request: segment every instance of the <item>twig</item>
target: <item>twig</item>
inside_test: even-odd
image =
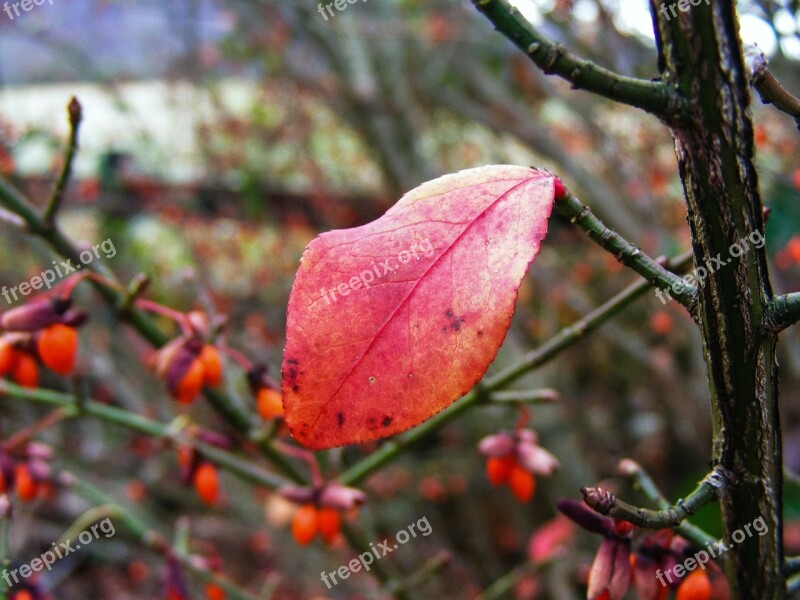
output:
[[[32,425],[17,432],[2,443],[1,448],[7,452],[27,442],[43,431],[47,429],[69,416],[65,410],[59,408],[47,414]]]
[[[800,556],[786,558],[784,562],[784,572],[787,577],[800,573]]]
[[[499,598],[507,597],[517,583],[525,576],[536,572],[540,569],[540,565],[528,562],[517,566],[496,580],[478,596],[473,600],[495,600]]]
[[[660,290],[671,291],[675,299],[691,311],[696,299],[696,286],[690,284],[680,277],[666,269],[637,247],[609,228],[592,213],[591,208],[582,204],[571,192],[566,191],[564,195],[556,199],[555,210],[569,219],[579,227],[594,241],[604,249],[613,254],[623,265],[627,266],[639,274]]]
[[[571,83],[574,88],[585,90],[615,101],[642,109],[665,120],[674,121],[685,113],[686,102],[676,91],[665,83],[623,76],[569,53],[563,46],[545,38],[506,0],[473,0],[473,4],[494,24],[496,28],[531,58],[534,63],[546,74],[555,74]]]
[[[411,596],[395,582],[395,578],[389,573],[381,562],[377,561],[370,566],[370,572],[391,594],[397,600],[411,600]],[[365,539],[351,527],[345,523],[342,526],[342,532],[349,545],[355,550],[357,554],[366,553],[370,553],[370,547]]]
[[[757,48],[753,47],[746,50],[747,65],[750,72],[751,85],[755,88],[764,104],[772,104],[779,110],[794,118],[796,126],[800,130],[800,100],[783,87],[770,71],[764,54]]]
[[[0,570],[4,573],[10,568],[11,564],[10,548],[9,545],[11,521],[11,503],[7,494],[0,494]],[[8,596],[9,586],[4,578],[0,578],[0,600],[8,600]]]
[[[647,472],[637,463],[630,459],[624,459],[619,466],[620,474],[630,480],[634,487],[661,510],[665,510],[670,507],[670,503],[657,487]],[[674,529],[684,537],[700,545],[708,545],[716,540],[700,528],[684,520]]]
[[[82,118],[82,108],[77,98],[72,97],[68,106],[68,110],[70,129],[69,141],[66,148],[62,167],[60,175],[56,183],[43,215],[43,220],[46,225],[52,227],[56,216],[62,202],[66,186],[71,176],[73,163],[78,147],[78,137],[80,125]]]
[[[277,489],[288,484],[286,479],[256,467],[251,460],[241,458],[228,451],[175,431],[170,425],[157,422],[119,408],[93,401],[86,401],[79,409],[70,395],[49,390],[24,388],[4,380],[0,380],[0,393],[11,397],[59,407],[67,416],[74,417],[80,414],[89,416],[158,438],[171,439],[190,445],[218,466],[238,476],[243,480],[272,489]]]
[[[556,390],[549,388],[518,391],[500,391],[491,393],[487,397],[487,401],[496,404],[548,404],[558,402],[560,395]]]
[[[258,600],[256,596],[231,583],[228,579],[219,574],[215,573],[201,564],[202,562],[172,546],[162,534],[151,527],[121,504],[115,501],[99,489],[69,473],[64,472],[59,478],[60,482],[91,503],[102,507],[104,511],[111,512],[117,518],[119,523],[145,547],[152,551],[165,556],[174,556],[187,569],[204,582],[212,582],[223,589],[232,600]]]
[[[778,333],[783,330],[800,321],[800,292],[796,292],[774,297],[769,303],[763,317],[763,326],[766,331],[773,333]]]
[[[619,499],[611,492],[598,487],[585,487],[580,490],[586,504],[599,513],[608,516],[625,520],[639,527],[651,529],[673,528],[707,504],[716,499],[727,486],[728,478],[721,469],[717,468],[705,477],[696,488],[684,499],[679,500],[676,504],[657,510],[634,506]]]

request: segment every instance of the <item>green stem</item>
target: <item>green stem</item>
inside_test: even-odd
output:
[[[9,496],[5,494],[0,494],[0,571],[5,573],[11,566],[10,543],[9,545],[11,522],[11,504]],[[9,586],[4,578],[0,578],[0,600],[8,600]]]
[[[251,483],[273,489],[277,489],[288,484],[288,480],[254,466],[251,460],[239,457],[226,450],[205,443],[190,436],[175,432],[171,426],[154,421],[128,411],[94,401],[85,401],[78,407],[71,395],[44,389],[28,389],[4,380],[0,380],[0,393],[12,397],[62,408],[69,417],[89,416],[158,438],[169,439],[190,445],[218,466]]]
[[[784,572],[787,577],[800,573],[800,557],[787,557],[784,562]]]
[[[586,487],[581,490],[583,498],[587,505],[599,513],[611,517],[625,520],[639,527],[651,529],[674,528],[705,505],[717,499],[722,492],[726,489],[728,476],[722,468],[717,468],[706,476],[692,492],[675,504],[656,510],[633,506],[619,499],[610,491],[595,487]]]
[[[473,0],[473,4],[492,22],[497,30],[503,34],[519,48],[546,74],[554,74],[571,83],[574,88],[588,91],[613,100],[639,108],[664,119],[677,119],[685,110],[685,101],[672,88],[661,82],[623,76],[569,53],[563,46],[545,38],[534,28],[508,0]]]
[[[763,325],[765,330],[773,333],[777,333],[800,321],[800,291],[779,296],[773,297],[769,303],[763,317]]]
[[[338,478],[343,485],[355,485],[400,455],[405,448],[435,432],[456,419],[482,400],[486,395],[500,390],[529,372],[551,360],[565,349],[571,346],[621,311],[651,288],[649,282],[641,280],[632,284],[580,320],[565,328],[539,347],[530,352],[521,360],[485,381],[455,403],[412,430],[384,444],[380,448],[346,470]],[[677,269],[688,264],[692,254],[686,253],[666,263],[669,268]]]
[[[591,209],[580,202],[571,192],[567,191],[564,196],[556,200],[555,210],[580,227],[590,238],[604,249],[612,254],[624,265],[632,269],[660,290],[667,292],[671,291],[675,299],[691,311],[696,301],[697,288],[663,267],[633,244],[608,227],[592,213]]]
[[[148,525],[141,519],[128,509],[115,501],[101,490],[69,473],[64,472],[60,477],[61,483],[91,503],[105,507],[107,511],[112,509],[120,524],[141,544],[152,551],[165,556],[175,556],[183,566],[204,582],[212,582],[222,588],[232,600],[259,600],[255,596],[235,585],[219,574],[215,573],[204,567],[190,555],[181,552],[179,548],[170,545],[165,536]]]
[[[70,129],[69,141],[65,151],[64,160],[60,174],[43,215],[43,220],[46,225],[51,226],[54,224],[56,216],[62,202],[66,186],[71,176],[73,163],[78,147],[78,137],[80,125],[82,118],[82,108],[76,97],[73,97],[68,106]]]
[[[473,600],[495,600],[499,598],[508,597],[510,593],[516,585],[522,578],[538,571],[539,566],[532,563],[527,562],[517,566],[496,580],[478,596]]]
[[[394,579],[381,562],[377,561],[370,566],[370,572],[392,595],[397,600],[411,600],[411,598],[404,589],[394,585]],[[371,552],[367,541],[357,532],[346,524],[342,525],[342,532],[351,547],[358,554]]]
[[[661,510],[665,510],[670,507],[670,503],[657,487],[647,472],[637,463],[630,459],[625,459],[620,464],[619,470],[622,475],[630,480],[634,487]],[[683,521],[674,529],[683,537],[701,546],[705,546],[716,541],[708,533],[687,521]]]

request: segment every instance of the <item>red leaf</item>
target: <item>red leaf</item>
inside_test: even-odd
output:
[[[308,448],[318,449],[382,438],[411,428],[440,411],[471,389],[493,361],[510,324],[519,286],[544,237],[554,198],[554,177],[549,173],[516,166],[488,166],[441,177],[410,191],[380,219],[357,228],[327,232],[314,239],[305,250],[288,304],[287,338],[282,371],[283,398],[286,421],[294,437]]]

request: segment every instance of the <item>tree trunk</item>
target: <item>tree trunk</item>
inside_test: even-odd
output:
[[[658,2],[650,0],[657,24],[663,80],[674,84],[689,101],[688,117],[668,123],[673,132],[687,206],[698,278],[707,270],[692,312],[700,327],[708,371],[713,427],[713,463],[729,470],[731,481],[721,496],[728,576],[732,599],[778,599],[786,596],[782,564],[782,468],[775,335],[764,332],[761,319],[772,295],[763,240],[764,216],[754,159],[753,129],[750,111],[751,97],[733,2],[718,0],[701,3],[674,17]],[[762,537],[751,524],[761,516],[769,529]]]

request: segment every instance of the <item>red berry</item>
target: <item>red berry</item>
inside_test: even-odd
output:
[[[318,530],[318,515],[316,507],[311,504],[307,504],[300,507],[295,514],[292,521],[292,534],[297,543],[301,545],[306,545],[312,541],[316,535]]]
[[[711,584],[705,570],[698,569],[689,574],[681,583],[675,596],[676,600],[710,600],[712,589]]]
[[[283,416],[283,409],[280,392],[270,388],[263,387],[258,390],[256,400],[257,406],[257,410],[262,419],[269,420]]]
[[[512,454],[505,457],[491,457],[487,460],[486,469],[486,473],[489,480],[493,485],[498,486],[508,481],[512,469],[516,462]]]
[[[15,469],[15,487],[18,497],[25,502],[32,500],[36,497],[38,490],[38,484],[33,480],[27,467],[25,464],[18,464]]]
[[[23,352],[17,352],[16,360],[12,372],[12,378],[14,382],[23,387],[34,388],[38,387],[38,365],[36,361],[30,354]]]
[[[517,464],[512,467],[509,477],[509,486],[513,494],[520,502],[525,503],[529,502],[533,497],[535,489],[535,480],[532,474]]]
[[[43,364],[60,375],[69,375],[74,369],[77,355],[78,343],[78,336],[76,330],[72,327],[58,323],[49,326],[40,332],[37,342],[37,350]]]
[[[226,595],[223,589],[214,583],[210,583],[205,586],[205,594],[208,600],[225,600]]]
[[[3,376],[12,370],[15,362],[17,353],[13,346],[4,340],[0,339],[0,376]]]
[[[215,466],[208,462],[204,462],[199,465],[194,475],[194,486],[201,500],[208,505],[212,506],[216,504],[219,494],[219,480],[217,470]]]
[[[222,381],[223,365],[219,352],[215,346],[207,344],[202,347],[199,357],[204,369],[204,384],[211,387],[219,386]]]
[[[319,533],[326,542],[331,543],[336,539],[341,529],[341,517],[339,512],[331,508],[324,507],[319,509],[317,516],[317,522]]]
[[[205,376],[205,372],[203,364],[199,359],[194,359],[173,392],[173,396],[180,404],[191,404],[195,398],[200,392],[203,386]]]

